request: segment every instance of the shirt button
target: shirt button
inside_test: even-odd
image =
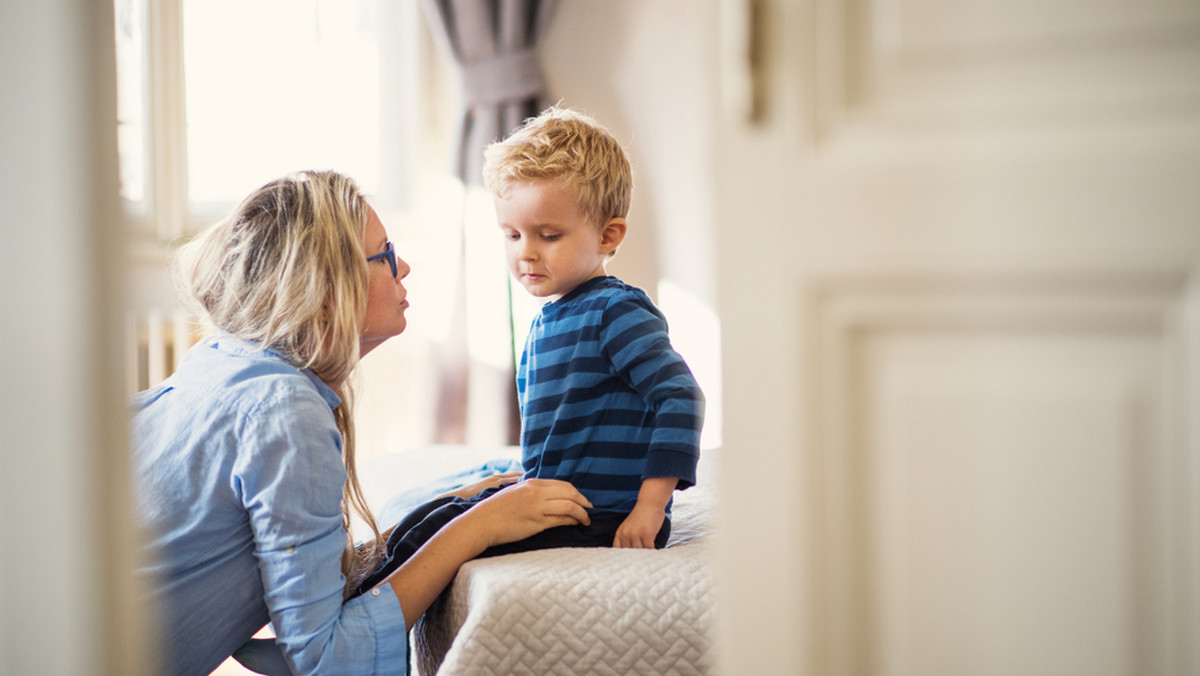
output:
[[[295,548],[292,546],[288,546],[285,550],[286,554],[290,554],[294,553]]]
[[[380,595],[380,591],[378,588],[376,588],[370,591],[373,596],[378,596]]]

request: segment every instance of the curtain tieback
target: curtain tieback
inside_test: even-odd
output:
[[[497,55],[461,65],[461,82],[465,104],[470,106],[518,101],[541,96],[547,86],[536,51],[532,49],[524,49],[519,51]]]

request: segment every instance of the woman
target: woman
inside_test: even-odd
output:
[[[177,271],[196,307],[217,332],[191,350],[171,379],[132,398],[135,484],[146,535],[146,586],[163,614],[161,644],[167,673],[206,674],[270,621],[290,670],[299,673],[403,673],[407,663],[407,631],[454,576],[460,565],[490,546],[521,539],[555,525],[588,523],[586,499],[566,482],[527,481],[505,489],[455,520],[405,565],[369,592],[345,602],[349,590],[368,572],[383,540],[361,492],[355,470],[350,374],[362,356],[406,328],[403,279],[411,268],[395,254],[381,221],[349,178],[330,172],[304,172],[275,181],[254,192],[228,217],[210,227],[178,252]],[[352,509],[370,525],[374,540],[357,549],[348,534]]]

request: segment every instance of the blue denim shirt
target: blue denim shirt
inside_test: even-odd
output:
[[[169,380],[131,398],[135,493],[145,534],[143,582],[163,616],[158,624],[166,673],[207,674],[239,648],[269,620],[273,625],[279,646],[293,672],[308,674],[404,673],[407,661],[407,636],[400,605],[388,585],[344,604],[340,559],[346,540],[341,511],[342,488],[347,476],[341,458],[341,440],[332,412],[342,401],[313,373],[293,367],[276,354],[221,335],[195,345]]]

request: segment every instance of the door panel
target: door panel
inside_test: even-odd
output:
[[[757,122],[725,116],[718,135],[718,210],[727,454],[722,480],[725,545],[718,561],[729,582],[724,601],[735,617],[770,616],[771,635],[795,637],[785,648],[731,622],[724,638],[724,666],[822,674],[1191,674],[1200,668],[1194,636],[1200,634],[1200,496],[1200,294],[1200,2],[1037,2],[894,0],[780,0],[762,3],[760,84],[766,112]]]
[[[1177,498],[1170,478],[1186,470],[1186,453],[1168,427],[1169,411],[1178,409],[1177,375],[1188,358],[1177,321],[1188,293],[1187,280],[1129,278],[1123,281],[1078,279],[1072,284],[1011,279],[895,278],[873,282],[826,280],[813,302],[809,322],[819,328],[819,385],[812,399],[827,403],[816,423],[822,430],[812,491],[827,528],[813,578],[814,606],[827,609],[818,620],[818,673],[948,674],[963,673],[1162,673],[1172,646],[1167,614],[1173,605],[1161,572],[1170,568],[1187,535],[1169,505]]]

